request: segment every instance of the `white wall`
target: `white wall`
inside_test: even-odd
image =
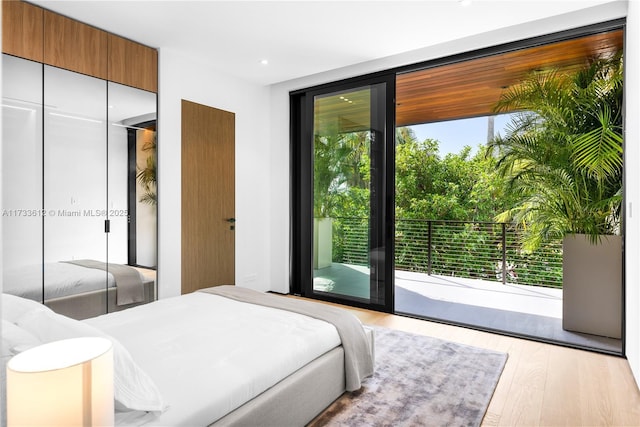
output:
[[[271,191],[269,178],[270,172],[270,148],[269,140],[270,130],[268,88],[250,84],[210,69],[205,65],[182,56],[179,52],[161,48],[159,56],[159,101],[158,134],[159,261],[158,272],[159,296],[162,298],[181,294],[181,98],[235,113],[236,131],[236,284],[260,290],[270,290],[270,260],[269,256]]]
[[[638,262],[640,258],[640,185],[640,170],[637,166],[640,161],[640,124],[638,120],[640,114],[640,2],[634,0],[629,2],[627,25],[625,57],[626,76],[625,85],[626,118],[625,129],[625,163],[627,167],[625,168],[626,224],[625,254],[626,260],[626,354],[637,383],[640,384],[640,266]]]

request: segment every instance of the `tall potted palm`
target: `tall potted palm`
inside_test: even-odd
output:
[[[547,239],[563,238],[563,328],[570,330],[619,338],[621,334],[622,268],[622,246],[620,233],[623,157],[622,110],[623,78],[621,53],[609,58],[592,60],[585,68],[572,72],[553,70],[536,71],[519,84],[506,90],[496,106],[498,112],[519,111],[513,117],[505,136],[495,138],[489,145],[498,156],[498,170],[506,178],[510,191],[518,196],[519,203],[499,216],[499,221],[511,221],[523,230],[525,249],[534,249]]]

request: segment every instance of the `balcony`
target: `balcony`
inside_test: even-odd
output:
[[[562,329],[562,242],[549,242],[536,252],[528,252],[520,250],[519,235],[506,224],[481,222],[443,221],[415,219],[400,219],[396,221],[395,246],[395,312],[460,324],[615,353],[621,352],[621,340],[569,332]],[[365,299],[369,297],[368,236],[368,218],[333,218],[332,237],[332,264],[314,271],[314,290]]]

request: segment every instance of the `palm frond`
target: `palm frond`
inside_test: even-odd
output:
[[[522,231],[526,248],[534,248],[549,237],[561,237],[568,233],[586,233],[596,239],[598,235],[619,232],[621,207],[622,147],[622,64],[621,54],[611,58],[592,61],[588,66],[572,74],[551,70],[533,73],[520,84],[506,90],[494,109],[499,112],[516,111],[504,137],[497,137],[488,143],[487,155],[495,156],[498,173],[508,182],[507,191],[518,199],[517,205],[497,216],[496,220],[507,220]]]

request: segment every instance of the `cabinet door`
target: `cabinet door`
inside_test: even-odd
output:
[[[154,49],[109,33],[108,80],[126,85],[153,92],[157,92],[157,70],[158,64],[157,51]]]
[[[2,51],[9,54],[36,61],[43,62],[43,9],[21,1],[5,1],[2,1]]]
[[[44,63],[58,67],[107,80],[108,33],[77,21],[45,10],[44,15]]]

